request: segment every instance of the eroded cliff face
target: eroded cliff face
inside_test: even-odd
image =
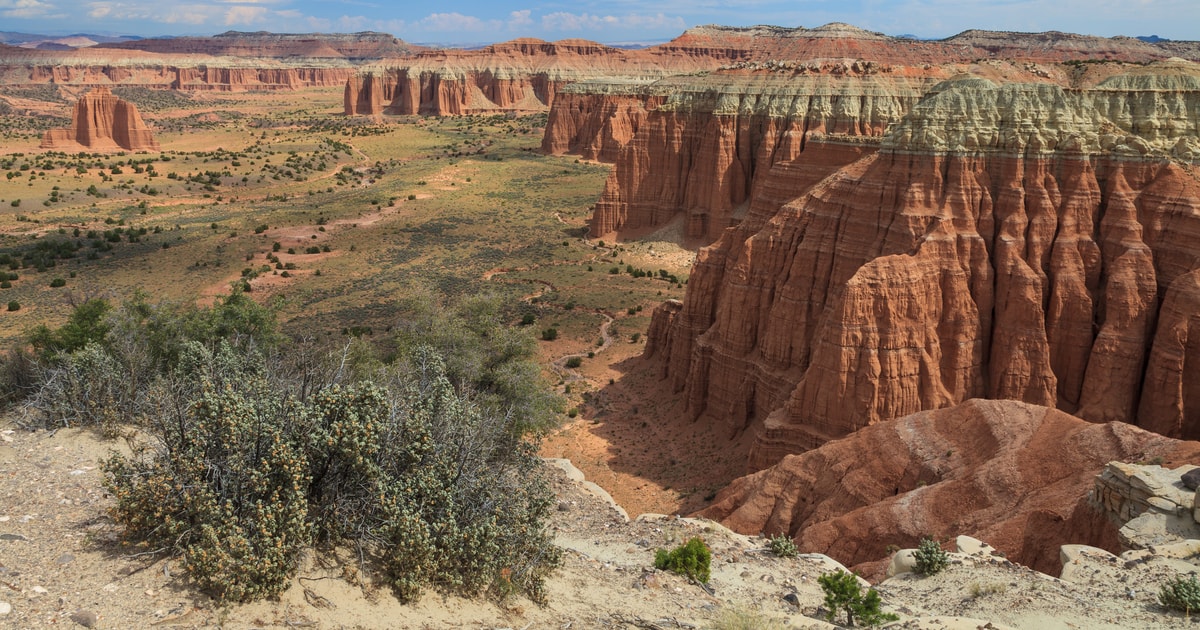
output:
[[[1013,561],[1053,575],[1060,571],[1059,546],[1082,543],[1120,552],[1116,528],[1103,513],[1088,505],[1088,494],[1098,473],[1111,461],[1129,461],[1160,457],[1170,466],[1200,458],[1200,443],[1174,440],[1122,423],[1092,424],[1056,410],[1013,401],[971,400],[949,408],[923,412],[867,428],[851,436],[798,455],[790,455],[770,468],[739,479],[720,492],[711,506],[700,513],[742,533],[787,534],[805,551],[824,553],[869,575],[890,555],[889,546],[914,547],[926,535],[941,540],[965,534],[987,541]]]
[[[752,192],[776,178],[769,174],[777,164],[793,195],[865,153],[872,152],[888,126],[900,120],[932,84],[932,79],[870,76],[841,77],[824,75],[730,74],[697,79],[690,77],[664,79],[651,86],[656,93],[669,95],[648,112],[630,141],[619,152],[614,169],[593,212],[589,233],[596,237],[663,226],[683,214],[685,237],[711,242],[727,228],[739,223],[754,206]]]
[[[647,119],[666,99],[666,94],[654,89],[653,84],[621,83],[606,80],[595,82],[581,82],[560,88],[550,112],[542,145],[543,152],[553,155],[574,154],[586,159],[612,163],[618,160],[621,149],[630,143]]]
[[[87,149],[99,151],[122,149],[132,151],[159,151],[159,145],[142,119],[135,105],[117,97],[104,87],[98,87],[90,91],[77,102],[74,108],[72,126],[68,129],[54,129],[45,131],[40,148],[69,151]]]
[[[550,107],[560,89],[567,84],[599,78],[646,83],[672,74],[716,67],[721,61],[709,57],[659,55],[613,48],[585,40],[565,40],[550,42],[534,39],[520,39],[475,50],[432,50],[420,52],[411,57],[365,68],[346,83],[345,114],[450,115],[496,111],[545,111]]]
[[[86,48],[60,52],[0,46],[0,84],[11,86],[35,85],[49,83],[78,86],[134,86],[163,89],[222,91],[271,90],[342,86],[355,73],[355,66],[348,60],[336,57],[289,57],[275,58],[268,55],[239,57],[198,54],[164,54],[134,50]]]
[[[1067,90],[1051,84],[997,84],[970,76],[936,86],[870,153],[815,182],[785,187],[771,196],[802,193],[773,211],[765,183],[808,160],[776,160],[747,219],[700,253],[683,306],[660,309],[648,349],[675,390],[685,391],[690,410],[726,427],[731,436],[750,428],[758,437],[748,466],[758,469],[880,421],[977,397],[1014,399],[1058,408],[1093,421],[1124,420],[1176,437],[1200,437],[1200,349],[1194,333],[1200,253],[1200,176],[1193,160],[1200,156],[1200,73],[1190,64],[1173,64],[1108,79],[1090,90]]]

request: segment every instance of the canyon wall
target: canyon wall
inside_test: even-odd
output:
[[[889,125],[899,121],[935,82],[923,77],[765,74],[713,74],[703,79],[684,77],[663,79],[652,84],[653,93],[666,95],[637,121],[637,132],[619,149],[614,168],[593,211],[589,232],[593,237],[662,227],[682,215],[684,237],[710,242],[754,211],[753,192],[763,184],[789,189],[792,196],[864,154],[873,151]],[[550,139],[563,125],[550,125],[546,138]]]
[[[267,56],[239,57],[176,53],[164,54],[132,50],[86,48],[60,52],[0,46],[0,85],[18,87],[51,84],[85,87],[100,86],[132,86],[162,89],[224,91],[274,90],[342,86],[354,74],[356,66],[344,59],[336,58],[271,57]]]
[[[72,126],[68,129],[54,129],[45,131],[40,148],[72,152],[85,149],[96,151],[116,150],[143,151],[159,151],[159,145],[143,121],[135,105],[117,97],[103,86],[91,90],[76,103],[73,113]]]
[[[562,87],[576,82],[602,78],[610,80],[646,83],[671,74],[714,68],[723,61],[706,56],[657,54],[619,49],[584,40],[566,40],[550,42],[534,39],[519,39],[474,50],[429,50],[419,52],[410,57],[364,68],[345,84],[345,114],[450,115],[496,111],[546,111]]]
[[[798,170],[814,171],[808,150],[829,150],[828,140],[780,158],[758,184],[745,219],[700,252],[683,305],[664,305],[656,314],[646,355],[658,362],[672,389],[684,392],[691,413],[722,425],[731,436],[750,429],[758,437],[748,465],[754,470],[877,422],[978,397],[1014,399],[1054,407],[1093,421],[1124,420],[1173,437],[1200,438],[1200,335],[1191,330],[1200,320],[1200,175],[1200,71],[1191,63],[1159,64],[1105,80],[1088,90],[1073,90],[1046,83],[997,84],[979,77],[962,77],[936,85],[878,144],[879,149],[817,162],[833,174],[783,183]],[[660,189],[675,187],[676,171],[668,167],[651,183]],[[624,152],[613,177],[626,169]],[[636,186],[615,191],[631,197]]]
[[[735,480],[701,514],[744,534],[787,534],[806,552],[824,553],[868,575],[878,575],[892,548],[914,548],[924,536],[944,540],[966,534],[990,543],[1012,561],[1056,576],[1061,568],[1058,548],[1064,544],[1085,544],[1121,552],[1117,529],[1105,513],[1089,505],[1088,496],[1097,476],[1109,461],[1135,461],[1157,458],[1171,466],[1200,459],[1200,443],[1174,440],[1122,423],[1093,424],[1053,409],[1012,401],[971,400],[949,408],[923,412],[863,429],[854,435],[801,454],[788,456],[769,469]]]

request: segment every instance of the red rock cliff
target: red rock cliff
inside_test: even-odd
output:
[[[58,52],[0,46],[0,84],[15,86],[53,83],[80,86],[101,86],[124,85],[164,89],[233,91],[295,89],[310,87],[331,87],[343,85],[354,73],[356,67],[347,59],[323,57],[238,57],[197,54],[170,54],[112,49],[89,48]]]
[[[102,151],[122,149],[132,151],[159,151],[159,146],[134,105],[115,96],[106,87],[98,87],[90,91],[76,103],[71,128],[48,130],[43,137],[40,148],[71,151],[83,148]]]
[[[1194,161],[1199,155],[1200,72],[1188,63],[1112,78],[1089,90],[1067,90],[1047,84],[996,85],[983,79],[954,80],[937,87],[884,139],[880,149],[816,182],[780,186],[769,195],[777,199],[801,193],[781,207],[767,202],[767,183],[800,168],[805,160],[775,160],[745,221],[700,252],[683,306],[662,309],[648,348],[674,389],[685,391],[691,412],[723,425],[731,435],[749,429],[758,436],[750,464],[754,470],[877,422],[978,397],[1015,399],[1055,407],[1095,421],[1124,420],[1176,437],[1200,437],[1200,370],[1194,306],[1200,298],[1200,181]]]
[[[964,534],[984,540],[1018,563],[1056,575],[1061,568],[1058,551],[1061,544],[1082,543],[1120,552],[1115,528],[1105,515],[1088,507],[1087,496],[1096,476],[1110,460],[1129,461],[1162,457],[1169,466],[1194,462],[1200,455],[1200,443],[1174,440],[1121,423],[1092,424],[1052,409],[1011,401],[971,400],[950,408],[923,412],[869,428],[806,453],[788,456],[773,467],[732,482],[702,514],[745,534],[784,533],[795,538],[802,551],[825,553],[847,565],[871,572],[870,564],[888,558],[890,545],[913,548],[925,535],[941,540]]]
[[[922,78],[859,76],[796,76],[789,74],[730,74],[696,78],[688,77],[665,79],[655,83],[651,89],[670,96],[646,114],[632,139],[622,148],[591,219],[590,235],[603,238],[611,233],[663,226],[682,214],[685,236],[711,242],[725,229],[741,221],[753,204],[753,191],[773,177],[768,174],[776,164],[791,164],[786,176],[794,186],[808,186],[854,158],[872,150],[889,125],[900,120],[933,82]]]

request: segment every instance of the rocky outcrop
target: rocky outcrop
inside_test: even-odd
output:
[[[139,151],[159,151],[159,145],[137,111],[136,106],[113,95],[107,88],[99,87],[90,91],[77,102],[74,109],[72,125],[69,129],[52,129],[44,133],[40,148],[66,151],[85,149],[96,151],[118,150]]]
[[[1055,407],[1093,421],[1126,420],[1178,438],[1200,436],[1195,336],[1190,334],[1200,257],[1200,178],[1192,161],[1199,155],[1200,74],[1192,64],[1177,64],[1108,79],[1090,90],[1066,90],[1051,84],[996,84],[976,77],[951,80],[933,89],[882,141],[879,149],[820,180],[786,188],[800,196],[773,210],[766,202],[699,255],[684,304],[648,346],[675,390],[684,390],[692,414],[705,414],[732,435],[750,428],[758,436],[749,466],[754,470],[877,422],[978,397],[1013,399]],[[771,171],[783,174],[806,156],[778,161]]]
[[[1186,487],[1182,478],[1188,472],[1200,469],[1190,463],[1172,470],[1155,464],[1140,464],[1121,462],[1110,462],[1096,478],[1089,499],[1090,505],[1104,514],[1118,529],[1118,535],[1123,549],[1143,549],[1191,540],[1200,546],[1200,522],[1197,518],[1197,491]]]
[[[1052,409],[1011,401],[971,400],[953,407],[923,412],[867,428],[802,454],[788,456],[770,468],[737,480],[720,492],[711,506],[700,513],[742,533],[784,533],[794,538],[802,551],[824,553],[848,565],[874,564],[889,557],[889,546],[912,547],[925,535],[941,541],[962,534],[989,541],[1011,560],[1054,575],[1060,571],[1059,546],[1077,542],[1120,552],[1114,523],[1087,502],[1097,474],[1111,461],[1160,457],[1171,465],[1200,458],[1200,443],[1174,440],[1121,423],[1093,424]]]

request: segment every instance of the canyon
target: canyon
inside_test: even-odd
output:
[[[1170,60],[1092,70],[1012,61],[874,73],[863,60],[833,74],[732,70],[700,78],[668,77],[639,90],[593,88],[587,82],[566,90],[560,107],[552,109],[543,149],[614,161],[614,168],[590,220],[592,236],[634,234],[678,221],[686,237],[703,244],[684,302],[663,304],[655,315],[644,356],[658,363],[672,390],[683,392],[691,414],[723,425],[730,438],[748,430],[758,435],[748,469],[768,467],[785,454],[810,449],[870,424],[979,397],[1009,398],[1057,408],[1095,422],[1121,420],[1178,438],[1200,436],[1191,329],[1200,254],[1189,244],[1200,229],[1197,176],[1200,70],[1192,61]]]
[[[613,169],[592,213],[589,236],[619,240],[674,232],[699,251],[684,300],[664,302],[654,313],[643,358],[690,418],[732,444],[745,444],[743,476],[700,513],[744,533],[779,532],[878,577],[892,545],[913,546],[921,536],[980,535],[1023,564],[1055,573],[1058,545],[1078,541],[1119,552],[1116,534],[1086,503],[1092,477],[1108,462],[1164,457],[1177,463],[1196,459],[1200,427],[1200,248],[1200,72],[1193,43],[1175,41],[1170,51],[1134,39],[970,31],[937,44],[936,60],[921,57],[926,44],[878,38],[840,28],[820,56],[774,54],[769,61],[745,59],[698,77],[679,75],[647,83],[591,80],[564,87],[551,111],[542,150],[613,163]]]
[[[230,33],[215,37],[127,42],[64,52],[0,47],[0,81],[3,85],[93,87],[75,107],[72,127],[45,133],[42,149],[158,151],[136,108],[109,93],[108,85],[199,91],[283,90],[342,87],[343,113],[388,134],[383,117],[545,113],[541,153],[612,165],[584,226],[553,215],[594,260],[640,241],[672,241],[697,253],[682,299],[657,298],[640,357],[584,377],[555,365],[565,391],[588,392],[577,412],[597,426],[623,414],[631,429],[655,422],[646,398],[691,424],[712,450],[729,449],[736,464],[698,514],[743,534],[781,534],[877,579],[895,548],[967,534],[983,539],[1020,564],[1055,575],[1064,569],[1059,547],[1078,542],[1118,553],[1128,546],[1088,494],[1109,461],[1200,465],[1200,65],[1200,43],[971,30],[938,42],[895,38],[840,23],[814,28],[696,26],[667,43],[630,51],[589,41],[520,39],[471,50],[422,48],[375,32],[336,36]],[[634,439],[593,459],[616,459],[622,448],[646,447],[678,470],[676,449]],[[480,181],[447,179],[395,200],[418,201]],[[575,349],[580,362],[608,348],[609,334],[602,328],[600,349]],[[624,391],[611,375],[640,381]]]

